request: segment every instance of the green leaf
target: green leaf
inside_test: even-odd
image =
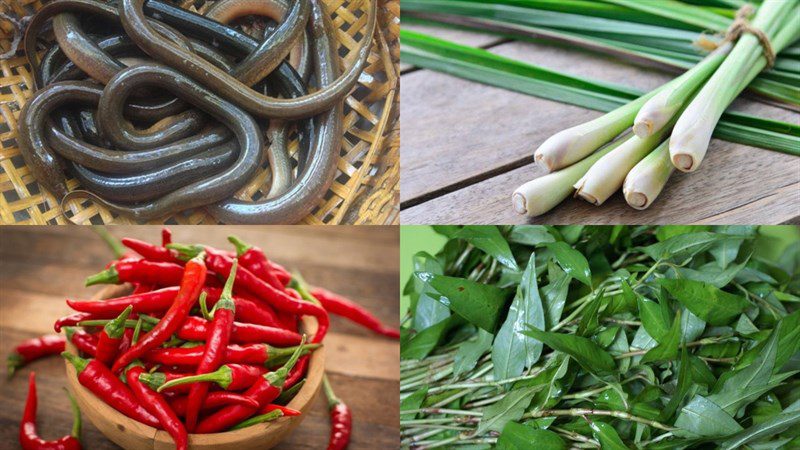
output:
[[[514,258],[507,241],[502,235],[496,226],[466,226],[453,235],[453,237],[463,239],[475,246],[496,259],[500,263],[513,270],[520,270]]]
[[[702,267],[698,270],[684,267],[679,267],[675,269],[680,278],[704,282],[712,285],[718,288],[722,288],[726,286],[746,267],[747,261],[741,263],[729,265],[726,269],[720,269],[716,264],[712,263]]]
[[[680,364],[677,383],[675,390],[666,406],[662,410],[660,418],[663,422],[672,418],[680,404],[681,404],[688,393],[692,382],[688,351],[687,347],[683,346],[681,350]]]
[[[508,241],[524,245],[535,246],[551,242],[555,242],[555,238],[550,234],[546,227],[538,225],[518,225],[513,227],[508,237]]]
[[[745,310],[750,304],[746,299],[740,296],[728,293],[706,283],[690,280],[660,279],[659,284],[663,287],[676,299],[699,318],[713,325],[724,325],[729,323]]]
[[[720,444],[721,450],[731,450],[741,448],[745,445],[753,441],[758,441],[779,434],[793,426],[800,423],[800,399],[783,410],[781,414],[767,421],[749,428],[731,437]]]
[[[517,421],[521,418],[531,401],[534,394],[546,386],[542,384],[543,385],[531,386],[513,390],[504,396],[503,399],[483,409],[483,416],[474,434],[480,435],[488,431],[502,431],[508,422]]]
[[[594,438],[599,441],[603,450],[630,450],[622,441],[614,427],[607,423],[599,421],[592,421],[590,424]]]
[[[647,299],[642,296],[637,295],[637,300],[641,321],[647,333],[659,342],[666,336],[670,328],[670,319],[668,315],[664,314],[665,310],[657,302]]]
[[[742,430],[742,428],[731,415],[727,413],[717,405],[711,401],[697,394],[687,405],[683,407],[675,423],[678,429],[672,433],[679,437],[703,437],[712,438],[731,435]]]
[[[585,256],[565,242],[546,243],[546,246],[553,251],[556,259],[565,272],[574,278],[588,286],[591,287],[591,274],[588,262]]]
[[[498,380],[520,376],[526,367],[531,367],[538,361],[542,351],[542,342],[522,334],[527,323],[539,328],[545,328],[545,318],[544,311],[538,288],[534,253],[532,253],[517,290],[516,295],[510,307],[505,321],[496,335],[492,355],[495,377]]]
[[[464,322],[459,316],[452,316],[447,319],[412,336],[406,345],[402,346],[401,351],[401,359],[420,359],[424,358],[433,350],[448,331],[453,327]]]
[[[710,232],[698,232],[696,233],[687,233],[676,235],[664,241],[642,248],[641,251],[657,261],[662,260],[673,259],[680,260],[689,258],[707,249],[716,243],[731,240],[741,240],[743,237]]]
[[[460,345],[455,355],[453,368],[454,374],[457,377],[474,369],[480,357],[485,353],[491,349],[492,345],[493,335],[482,329],[478,329],[474,336]]]
[[[777,352],[778,339],[780,332],[778,327],[771,333],[763,350],[757,359],[751,364],[723,380],[721,377],[722,386],[717,392],[709,396],[709,400],[718,405],[729,414],[734,415],[743,406],[758,397],[758,388],[766,388],[769,384],[775,369],[775,363]]]
[[[421,406],[427,395],[428,391],[428,387],[423,387],[405,398],[401,400],[400,407],[401,414],[400,416],[401,420],[408,420],[412,419],[417,415],[414,413],[408,413],[404,414],[403,411],[411,411],[418,410]]]
[[[447,306],[454,312],[474,325],[492,333],[496,328],[505,309],[507,295],[507,291],[491,285],[482,284],[462,278],[444,276],[426,272],[416,272],[414,276],[430,285],[436,292],[430,294],[435,300]]]
[[[448,307],[435,300],[431,295],[436,295],[435,291],[430,287],[428,283],[416,277],[411,277],[412,295],[412,311],[414,311],[414,317],[413,328],[417,331],[422,331],[446,319],[450,316],[450,311]],[[438,274],[442,274],[443,270],[441,265],[437,259],[428,253],[424,252],[419,252],[414,255],[413,259],[414,271],[419,272],[428,272]]]
[[[679,310],[668,333],[663,337],[661,343],[646,353],[640,362],[642,363],[671,360],[677,358],[681,341],[681,316]]]
[[[589,339],[579,336],[564,334],[543,331],[533,327],[529,327],[528,331],[522,332],[525,334],[541,341],[553,349],[568,354],[580,364],[587,371],[598,374],[604,374],[612,372],[616,370],[616,365],[613,358],[603,349]]]
[[[546,312],[546,329],[549,329],[558,324],[561,319],[562,314],[568,293],[571,277],[561,270],[553,263],[549,278],[550,283],[541,289],[542,299]]]
[[[508,422],[503,429],[497,441],[497,450],[527,450],[533,447],[538,450],[564,450],[567,448],[565,443],[558,434],[548,430],[540,429],[514,422]]]

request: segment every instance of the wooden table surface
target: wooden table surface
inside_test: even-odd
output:
[[[800,221],[800,158],[714,139],[699,171],[691,174],[676,173],[655,203],[646,211],[637,211],[626,204],[620,192],[599,207],[593,206],[583,200],[570,198],[545,215],[533,219],[518,215],[511,207],[511,194],[520,185],[546,173],[533,162],[532,153],[545,139],[559,131],[595,118],[602,113],[476,83],[433,71],[406,66],[402,68],[401,187],[401,222],[405,224],[432,223],[443,224],[504,223],[627,223],[631,224],[698,223],[782,223]],[[654,88],[676,75],[659,70],[638,66],[606,56],[544,42],[531,43],[505,40],[486,34],[415,25],[407,27],[466,45],[485,48],[497,54],[579,76],[647,90]],[[747,99],[739,99],[732,108],[737,111],[794,123],[800,122],[800,114]]]
[[[248,227],[173,227],[174,242],[201,242],[220,247],[227,246],[226,235],[234,234],[265,249],[269,257],[291,269],[299,269],[309,283],[322,286],[356,299],[388,324],[397,327],[399,318],[399,237],[397,227],[306,227],[302,226]],[[100,270],[110,258],[110,252],[89,227],[4,227],[0,228],[0,353],[4,361],[15,344],[24,339],[51,332],[54,319],[71,312],[64,302],[65,297],[88,298],[101,287],[83,288],[84,277]],[[353,409],[354,425],[350,450],[399,448],[399,343],[380,337],[335,316],[326,341],[326,370],[337,393]],[[61,388],[66,385],[62,358],[53,357],[33,363],[10,380],[2,375],[0,383],[0,440],[2,448],[19,448],[17,436],[27,390],[27,373],[36,370],[39,396],[38,428],[46,439],[69,433],[71,422],[68,400]],[[329,423],[324,395],[320,393],[309,416],[277,449],[289,450],[326,448]],[[119,448],[108,440],[85,418],[84,448],[92,450]],[[110,227],[115,236],[128,236],[155,242],[159,239],[160,227]]]

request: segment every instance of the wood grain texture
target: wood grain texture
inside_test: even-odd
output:
[[[305,227],[301,226],[249,227],[172,227],[175,242],[200,242],[227,248],[226,237],[231,234],[264,248],[269,257],[291,269],[298,269],[310,283],[320,285],[357,300],[389,325],[398,326],[399,259],[397,227]],[[100,288],[83,288],[84,277],[101,269],[110,258],[110,251],[88,227],[1,227],[0,232],[0,350],[4,359],[18,341],[52,331],[53,320],[69,312],[64,297],[89,298]],[[332,317],[332,330],[325,342],[327,355],[326,369],[337,394],[351,406],[355,417],[351,449],[399,448],[399,346],[397,342],[379,337],[338,317]],[[47,439],[67,433],[71,425],[68,401],[60,388],[66,384],[63,362],[60,358],[49,358],[33,363],[10,380],[0,380],[0,397],[4,405],[0,412],[0,441],[8,443],[2,448],[16,448],[18,428],[26,394],[28,370],[36,370],[40,400],[39,426],[42,433]],[[317,450],[326,446],[329,430],[329,420],[324,396],[319,395],[305,421],[276,449]],[[111,227],[112,234],[154,241],[159,241],[160,227]],[[87,449],[118,449],[87,420],[83,435]]]
[[[471,82],[428,70],[416,70],[402,76],[403,90],[401,142],[402,152],[401,221],[405,224],[440,223],[735,223],[779,223],[795,221],[800,215],[800,158],[718,140],[712,141],[708,154],[699,171],[692,174],[676,174],[652,207],[644,211],[637,211],[627,206],[619,193],[599,208],[579,200],[568,200],[546,215],[536,218],[519,217],[511,208],[510,196],[518,186],[545,173],[532,163],[532,153],[546,138],[561,130],[600,116],[598,112]],[[494,53],[583,77],[649,90],[672,78],[673,74],[562,46],[517,41],[502,43],[488,49]],[[794,123],[800,122],[800,114],[747,99],[740,99],[732,105],[733,110]]]

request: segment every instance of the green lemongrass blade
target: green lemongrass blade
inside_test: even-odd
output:
[[[538,75],[524,76],[502,70],[500,63],[510,63],[516,67],[525,66],[536,67],[493,54],[485,50],[460,45],[404,29],[400,32],[403,46],[401,58],[406,62],[497,87],[601,111],[610,111],[634,99],[643,93],[622,87],[613,96],[608,94],[610,83],[598,83],[595,90],[591,82],[564,74],[549,78],[547,82],[532,78]],[[795,155],[800,154],[800,127],[793,124],[769,120],[738,113],[724,113],[714,132],[715,137],[732,142],[749,145]],[[434,42],[447,46],[452,51],[446,56],[425,51],[437,49],[427,44]],[[561,84],[569,78],[576,80],[574,85]],[[498,70],[485,68],[497,63]],[[481,61],[481,66],[471,61]],[[579,84],[585,88],[575,87]]]
[[[513,35],[529,36],[570,42],[588,48],[630,58],[649,60],[672,67],[687,68],[702,58],[692,44],[697,35],[690,39],[685,35],[674,41],[668,35],[655,38],[650,36],[638,37],[609,31],[601,32],[592,31],[591,27],[581,26],[571,30],[557,27],[558,22],[552,23],[534,22],[524,19],[525,14],[505,14],[503,9],[509,5],[486,5],[456,0],[442,0],[427,2],[422,6],[415,5],[414,0],[410,0],[410,5],[404,5],[404,12],[413,19],[414,15],[434,15],[436,20],[474,28],[482,28]],[[798,104],[797,94],[792,92],[793,72],[775,72],[759,75],[759,82],[752,85],[751,90],[772,99],[793,104]],[[782,67],[791,67],[779,58],[777,66]],[[778,85],[767,83],[760,83],[764,79],[784,84]],[[538,13],[535,9],[527,13]],[[517,8],[523,11],[529,8]]]
[[[651,2],[636,0],[603,0],[606,2],[615,4],[642,11],[648,12],[661,17],[677,21],[681,21],[707,30],[720,31],[726,30],[732,22],[731,20],[709,11],[702,8],[673,0],[661,0],[657,2]]]
[[[613,96],[594,92],[587,95],[587,90],[563,85],[558,82],[550,82],[534,77],[530,77],[484,67],[459,59],[453,59],[407,47],[403,50],[401,58],[404,62],[438,71],[462,78],[552,100],[576,104],[588,103],[592,109],[609,110],[621,103]]]
[[[690,30],[698,30],[696,26],[689,24],[682,20],[666,19],[646,12],[592,0],[485,0],[481,3],[492,4],[501,4],[518,6],[530,9],[536,9],[594,17],[619,20],[638,23]],[[719,10],[701,7],[699,8],[712,12],[719,12]]]
[[[489,69],[502,70],[506,72],[529,77],[535,77],[544,81],[554,82],[562,85],[580,88],[590,88],[596,92],[609,94],[613,96],[618,96],[620,91],[626,91],[630,96],[635,96],[635,91],[610,83],[587,81],[571,76],[566,76],[560,72],[521,62],[490,53],[485,50],[461,45],[413,31],[403,30],[404,43],[408,44],[410,50],[416,49],[424,52],[446,57],[456,57],[470,63],[481,65]]]
[[[691,43],[697,36],[696,32],[671,28],[663,26],[627,22],[619,20],[552,11],[501,4],[489,4],[478,2],[455,0],[404,0],[403,11],[416,12],[457,14],[471,16],[479,16],[503,20],[509,20],[519,23],[543,26],[549,28],[569,30],[578,30],[589,33],[608,33],[625,36],[629,35],[662,39],[671,39]]]

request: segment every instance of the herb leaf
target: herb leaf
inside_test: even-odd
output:
[[[598,374],[605,374],[610,373],[616,370],[616,365],[613,358],[603,349],[588,338],[573,335],[549,332],[543,331],[534,327],[528,327],[530,328],[522,333],[534,337],[555,350],[568,354],[580,364],[587,371]]]
[[[522,334],[527,323],[540,328],[545,328],[545,320],[544,311],[537,284],[537,277],[535,263],[535,253],[532,253],[519,285],[505,321],[496,335],[492,352],[495,377],[499,380],[518,376],[522,373],[525,367],[530,367],[538,361],[542,351],[542,342]]]
[[[560,241],[546,244],[549,249],[553,251],[556,259],[565,272],[574,278],[588,286],[592,286],[589,264],[585,256],[573,248],[567,243]]]
[[[713,325],[726,325],[744,311],[750,304],[746,299],[740,296],[723,291],[709,284],[691,280],[660,279],[659,284],[696,316]]]
[[[495,258],[498,262],[515,271],[519,269],[507,241],[502,235],[496,226],[465,226],[452,237],[463,239]]]

